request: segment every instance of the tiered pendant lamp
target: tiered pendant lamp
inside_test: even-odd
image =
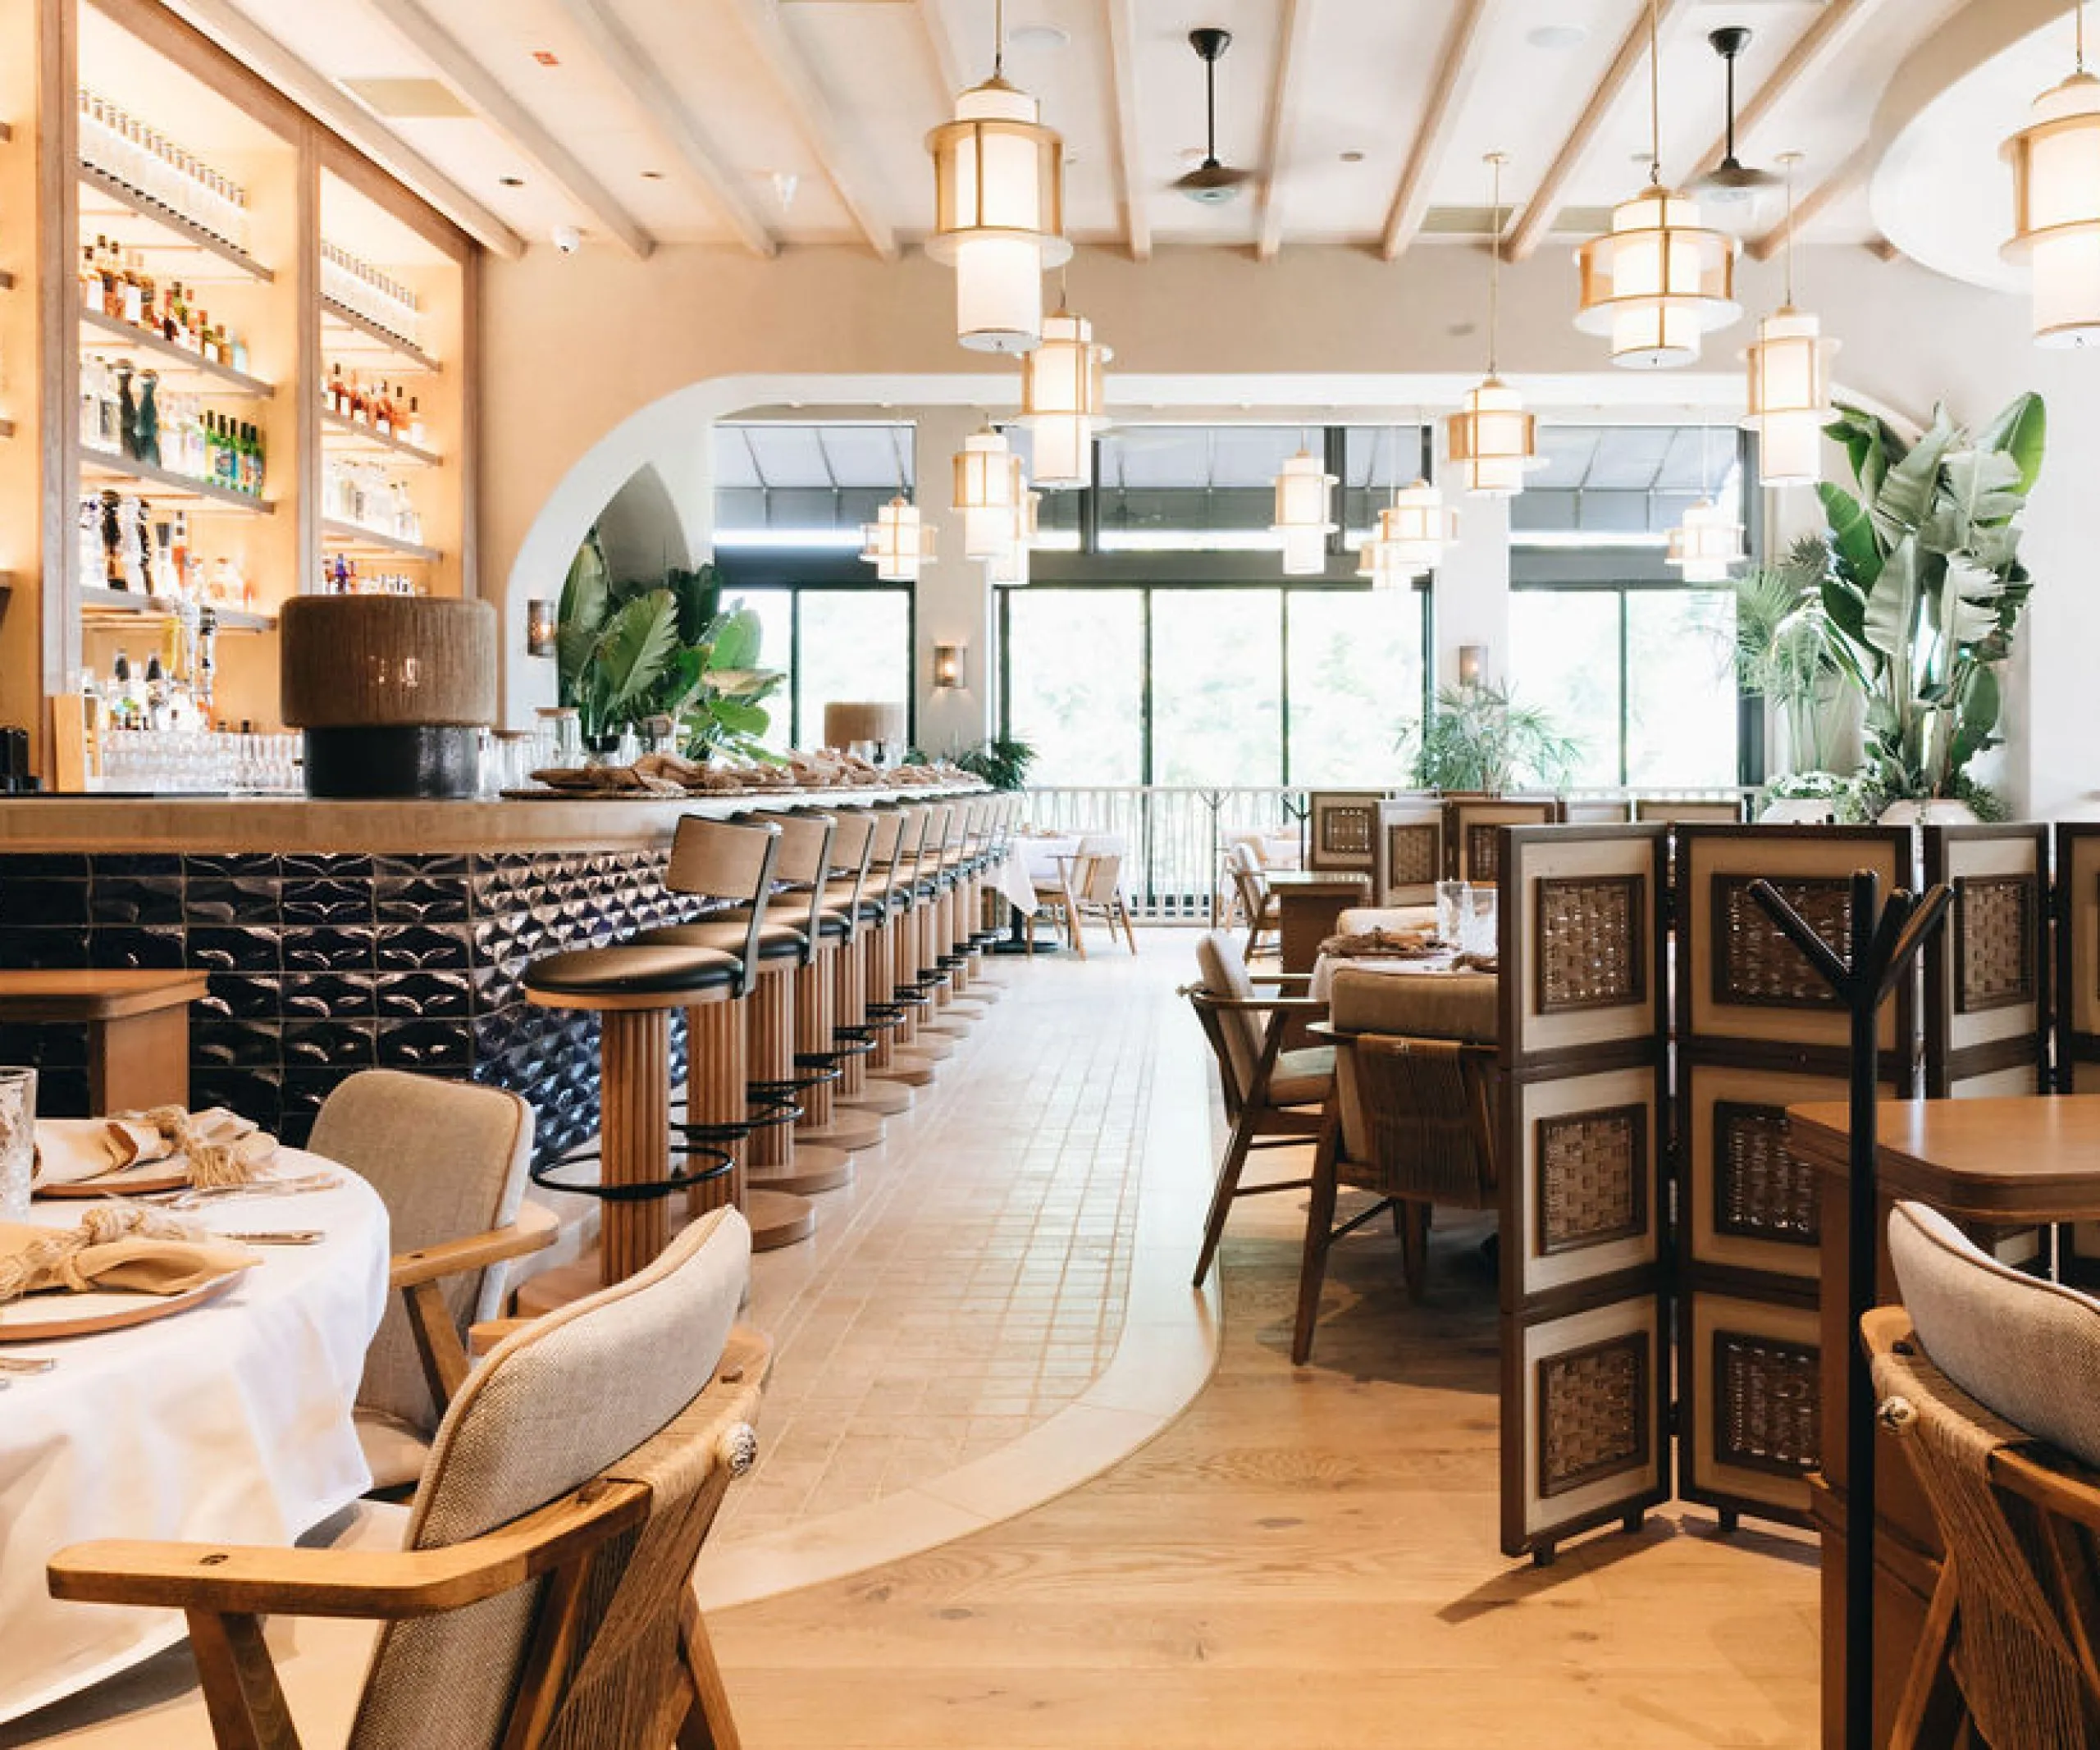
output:
[[[1041,494],[1025,488],[1020,494],[1010,523],[1008,540],[1000,551],[988,560],[988,579],[993,586],[1025,587],[1030,583],[1030,552],[1036,537]]]
[[[1678,569],[1687,583],[1717,584],[1728,581],[1731,567],[1744,560],[1743,528],[1710,496],[1703,492],[1701,497],[1686,509],[1680,524],[1668,532],[1667,563]],[[1702,488],[1706,468],[1706,433],[1701,430]]]
[[[1285,463],[1274,481],[1275,520],[1271,528],[1281,543],[1283,572],[1288,575],[1317,574],[1326,569],[1327,537],[1337,527],[1331,516],[1331,497],[1337,477],[1326,473],[1322,460],[1303,448]]]
[[[884,582],[916,582],[923,563],[935,557],[937,532],[934,526],[922,522],[918,508],[900,495],[880,506],[875,523],[863,525],[862,560],[875,564],[877,578]]]
[[[1395,494],[1393,504],[1381,513],[1381,537],[1393,550],[1399,562],[1424,572],[1439,564],[1447,547],[1457,540],[1458,519],[1455,509],[1446,506],[1440,487],[1420,477]]]
[[[965,556],[973,559],[993,560],[1011,544],[1016,510],[1025,488],[1020,459],[1013,455],[1004,436],[988,425],[966,439],[964,449],[953,457],[954,488],[952,507],[963,517]]]
[[[927,136],[935,172],[936,215],[925,248],[933,258],[953,265],[957,276],[957,338],[966,349],[1024,353],[1038,345],[1043,333],[1042,275],[1070,258],[1072,246],[1062,234],[1061,182],[1063,147],[1060,135],[1040,122],[1039,103],[1003,79],[1003,0],[995,8],[996,48],[993,76],[958,96],[953,119]]]
[[[1446,447],[1468,492],[1501,497],[1522,493],[1524,473],[1542,464],[1536,450],[1535,417],[1525,410],[1521,397],[1498,377],[1496,353],[1499,327],[1499,277],[1503,223],[1499,180],[1506,155],[1492,152],[1485,160],[1491,167],[1491,222],[1486,377],[1465,395],[1462,410],[1446,418]]]
[[[1702,226],[1698,203],[1685,193],[1665,189],[1660,177],[1659,0],[1649,0],[1651,137],[1649,186],[1613,210],[1609,231],[1582,244],[1577,255],[1580,279],[1577,328],[1609,336],[1613,361],[1623,367],[1647,368],[1683,366],[1697,361],[1703,333],[1736,320],[1742,310],[1733,299],[1732,275],[1739,244],[1732,235]]]
[[[1742,423],[1759,434],[1759,480],[1765,487],[1813,484],[1821,478],[1821,431],[1828,417],[1828,359],[1838,343],[1822,337],[1817,317],[1794,307],[1792,167],[1800,155],[1789,153],[1780,160],[1787,168],[1787,205],[1784,236],[1785,297],[1781,306],[1760,321],[1757,339],[1747,349],[1747,411]]]
[[[2007,140],[2001,152],[2013,171],[2015,231],[2002,253],[2007,260],[2027,262],[2032,275],[2032,330],[2036,344],[2053,348],[2100,345],[2100,80],[2084,71],[2082,0],[2076,11],[2076,57],[2073,75],[2034,100],[2029,126]]]
[[[1112,350],[1093,340],[1090,322],[1068,310],[1061,297],[1060,308],[1044,321],[1041,344],[1022,359],[1020,423],[1031,432],[1035,485],[1049,491],[1084,489],[1092,484],[1094,439],[1106,426],[1105,366],[1114,357]]]

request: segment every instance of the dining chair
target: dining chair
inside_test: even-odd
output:
[[[1060,855],[1056,860],[1054,873],[1034,875],[1031,881],[1036,903],[1023,922],[1026,954],[1032,958],[1035,950],[1034,926],[1037,918],[1048,915],[1058,934],[1069,941],[1072,937],[1071,921],[1077,907],[1071,881],[1076,853]],[[1084,943],[1077,944],[1080,957],[1084,959]]]
[[[1098,835],[1082,838],[1074,859],[1069,880],[1068,921],[1071,938],[1081,958],[1084,957],[1084,929],[1089,917],[1098,917],[1107,923],[1112,942],[1119,925],[1131,953],[1139,953],[1132,920],[1121,885],[1122,841],[1112,836]]]
[[[1293,1346],[1294,1364],[1308,1360],[1328,1255],[1334,1242],[1389,1211],[1401,1242],[1404,1281],[1409,1300],[1419,1305],[1427,1290],[1427,1244],[1433,1209],[1440,1205],[1474,1210],[1495,1208],[1499,1184],[1496,1131],[1499,979],[1481,972],[1381,973],[1344,966],[1335,971],[1325,1031],[1333,1041],[1335,1094],[1315,1155]],[[1337,1195],[1343,1186],[1372,1193],[1376,1202],[1336,1227]]]
[[[1239,912],[1249,927],[1244,956],[1249,962],[1276,949],[1280,942],[1281,917],[1279,899],[1267,881],[1263,866],[1253,848],[1242,842],[1228,848],[1226,864],[1235,889]]]
[[[166,1670],[130,1673],[47,1711],[38,1743],[97,1750],[158,1750],[213,1740],[224,1750],[297,1750],[311,1743],[378,1750],[413,1745],[469,1750],[586,1750],[615,1745],[731,1750],[738,1738],[689,1579],[729,1481],[749,1469],[757,1446],[751,1428],[769,1355],[765,1337],[733,1325],[749,1276],[750,1231],[740,1213],[724,1207],[692,1223],[641,1271],[520,1327],[493,1351],[449,1407],[412,1507],[398,1548],[255,1547],[119,1542],[75,1544],[52,1556],[47,1578],[54,1597],[72,1602],[179,1608],[185,1612],[199,1687],[167,1696]],[[332,1673],[315,1673],[298,1637],[264,1615],[380,1624],[368,1664],[338,1656]]]
[[[2100,1300],[2008,1268],[1974,1245],[1948,1219],[1922,1204],[1899,1201],[1888,1217],[1888,1247],[1903,1305],[1870,1311],[1861,1322],[1884,1430],[1896,1437],[1926,1496],[1946,1551],[1886,1741],[1894,1750],[1962,1741],[2063,1750],[2100,1741]]]
[[[355,1408],[356,1429],[377,1488],[399,1487],[418,1480],[445,1408],[469,1371],[464,1336],[470,1326],[497,1315],[507,1290],[509,1261],[552,1245],[559,1228],[555,1214],[521,1198],[534,1144],[534,1111],[518,1094],[486,1085],[383,1069],[353,1074],[330,1093],[317,1115],[308,1147],[366,1178],[388,1209],[391,1248],[389,1305],[368,1351]]]
[[[1281,994],[1281,987],[1303,986],[1310,975],[1251,973],[1235,940],[1226,931],[1211,931],[1197,943],[1199,982],[1185,989],[1216,1056],[1230,1135],[1208,1214],[1193,1285],[1202,1286],[1217,1252],[1230,1205],[1237,1196],[1307,1188],[1309,1178],[1243,1186],[1240,1181],[1249,1155],[1256,1149],[1303,1145],[1321,1135],[1322,1108],[1332,1085],[1334,1053],[1325,1046],[1285,1052],[1281,1043],[1293,1018],[1317,1017],[1326,1006],[1305,995]],[[1278,994],[1260,995],[1259,986],[1280,986]]]

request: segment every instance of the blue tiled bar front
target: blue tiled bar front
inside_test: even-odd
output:
[[[520,981],[534,959],[692,916],[694,902],[665,892],[661,880],[675,823],[682,813],[727,814],[747,803],[601,802],[382,803],[49,798],[0,802],[0,965],[10,967],[190,967],[209,974],[210,996],[191,1012],[192,1104],[226,1104],[299,1144],[329,1090],[354,1071],[377,1066],[465,1076],[516,1090],[536,1103],[543,1159],[597,1129],[596,1021],[527,1004]],[[87,1110],[84,1030],[0,1025],[0,1062],[38,1065],[42,1109],[57,1115]],[[869,792],[767,795],[765,803],[874,799]]]

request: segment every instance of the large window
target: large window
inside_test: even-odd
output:
[[[1338,586],[1186,585],[1036,587],[1002,592],[1003,729],[1039,749],[1034,781],[1047,785],[1389,785],[1404,782],[1398,734],[1422,711],[1426,593]]]
[[[759,614],[764,628],[760,657],[765,666],[787,671],[787,684],[768,705],[773,720],[765,742],[776,748],[816,747],[822,742],[824,706],[840,700],[909,703],[911,698],[911,594],[908,587],[869,585],[849,588],[815,587],[728,588],[724,601],[740,601]]]

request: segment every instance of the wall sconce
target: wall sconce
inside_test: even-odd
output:
[[[959,642],[940,642],[934,646],[932,670],[933,687],[937,691],[962,690],[967,688],[967,646]]]
[[[532,658],[555,658],[558,653],[558,622],[555,602],[544,598],[528,598],[526,605],[526,651]]]
[[[1460,685],[1474,686],[1481,684],[1486,679],[1488,660],[1488,647],[1479,644],[1459,646],[1457,658],[1457,676]]]

